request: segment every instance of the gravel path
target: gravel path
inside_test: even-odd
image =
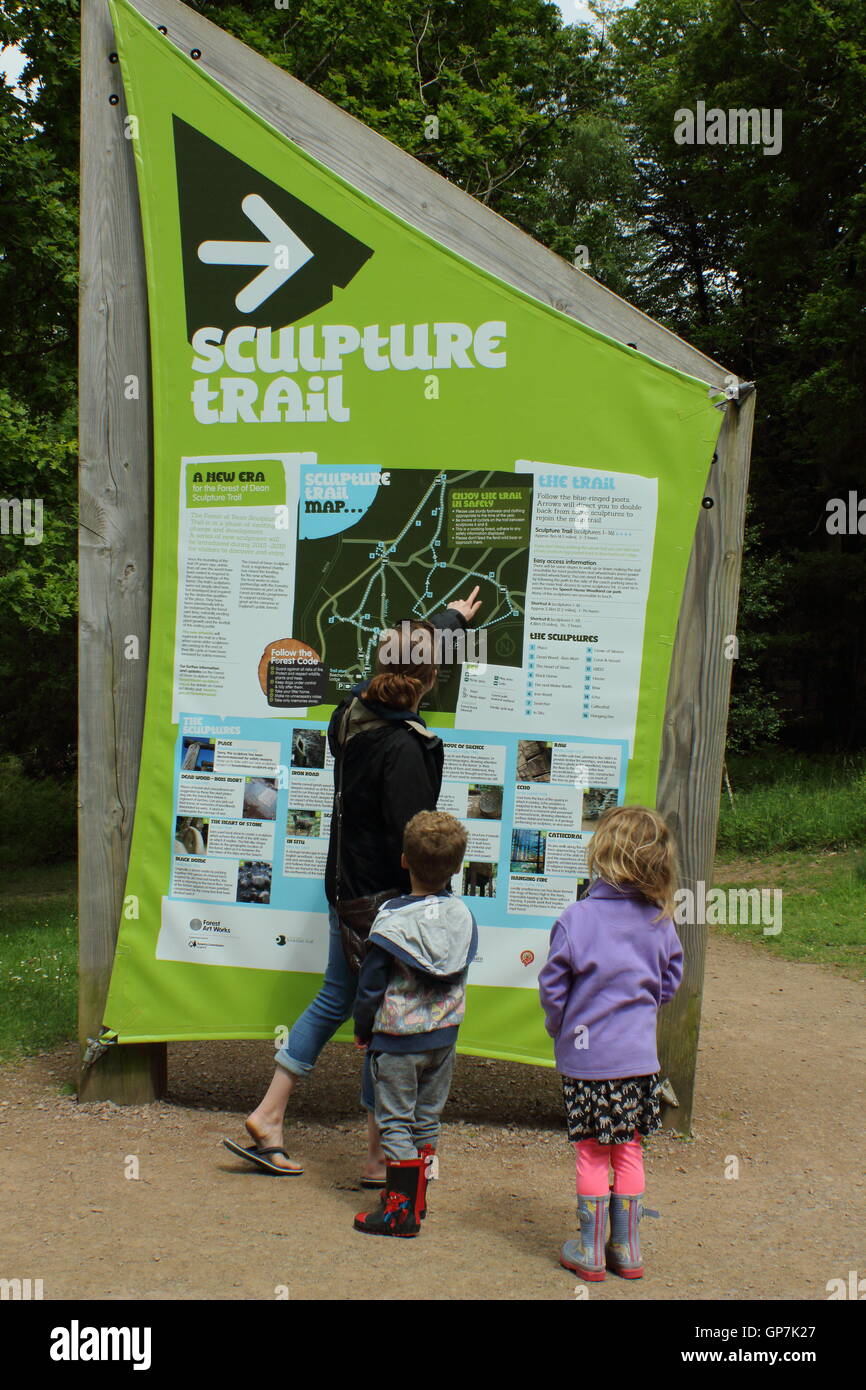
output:
[[[362,1127],[356,1103],[358,1056],[346,1046],[331,1046],[293,1112],[289,1152],[307,1164],[303,1178],[276,1180],[247,1171],[220,1146],[221,1136],[242,1138],[242,1120],[270,1076],[270,1047],[262,1043],[171,1044],[169,1099],[138,1109],[78,1103],[59,1093],[75,1065],[72,1047],[27,1060],[0,1073],[0,1229],[4,1230],[1,1277],[43,1278],[45,1298],[227,1299],[318,1298],[574,1299],[576,1281],[555,1260],[559,1244],[574,1233],[573,1158],[564,1138],[558,1077],[548,1070],[460,1057],[443,1133],[441,1181],[431,1189],[431,1210],[421,1237],[412,1241],[371,1240],[352,1231],[352,1216],[370,1202],[357,1188]],[[648,1201],[661,1210],[663,1220],[643,1222],[646,1279],[627,1283],[612,1277],[588,1290],[590,1300],[827,1298],[827,1281],[866,1271],[866,1182],[863,1165],[863,1084],[866,1041],[863,984],[822,967],[768,958],[751,947],[715,937],[710,944],[694,1138],[687,1142],[668,1134],[654,1138],[647,1157]],[[139,1180],[125,1177],[137,1159]]]

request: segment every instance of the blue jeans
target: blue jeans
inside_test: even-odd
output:
[[[329,955],[322,987],[316,997],[295,1022],[285,1044],[275,1055],[275,1063],[298,1077],[304,1077],[312,1070],[323,1048],[337,1030],[351,1015],[357,990],[358,977],[349,969],[344,956],[338,920],[334,908],[329,908]],[[361,1104],[372,1113],[375,1105],[369,1056],[365,1054],[362,1085]]]

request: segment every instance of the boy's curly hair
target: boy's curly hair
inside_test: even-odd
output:
[[[457,819],[448,813],[433,811],[421,811],[411,818],[404,829],[403,848],[408,864],[419,881],[428,887],[447,886],[450,879],[460,868],[465,854],[468,838],[465,828]]]

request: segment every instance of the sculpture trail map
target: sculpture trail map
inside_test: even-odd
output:
[[[297,556],[293,635],[317,651],[331,674],[327,698],[336,702],[356,683],[371,676],[380,631],[406,618],[428,618],[478,585],[483,642],[478,647],[496,665],[520,667],[523,657],[523,634],[533,495],[532,480],[492,471],[404,470],[382,474],[369,507],[353,494],[370,487],[363,472],[339,474],[341,481],[319,490],[343,495],[302,499]],[[457,672],[441,670],[437,704],[454,712],[457,691]],[[309,536],[311,521],[318,530],[345,523],[360,510],[364,515],[336,534]],[[329,502],[340,511],[323,512]]]

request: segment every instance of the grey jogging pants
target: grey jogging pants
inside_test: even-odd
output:
[[[456,1044],[421,1053],[399,1053],[371,1052],[371,1066],[375,1098],[375,1119],[380,1131],[382,1146],[387,1157],[393,1161],[416,1158],[419,1147],[429,1144],[436,1148],[440,1129],[440,1117],[449,1093],[454,1063]]]

